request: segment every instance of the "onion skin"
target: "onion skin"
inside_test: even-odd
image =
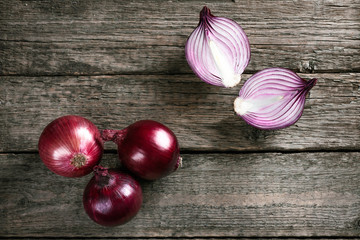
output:
[[[95,174],[91,179],[84,190],[83,197],[83,204],[86,214],[95,222],[104,226],[115,226],[124,224],[132,219],[137,214],[141,207],[142,203],[142,190],[140,184],[133,178],[129,175],[115,170],[110,170],[97,166],[93,169]]]
[[[248,124],[260,129],[269,130],[275,130],[289,127],[298,121],[302,115],[304,108],[307,93],[316,85],[317,79],[306,80],[301,78],[295,73],[288,69],[282,68],[269,68],[258,72],[249,78],[240,90],[239,95],[234,102],[234,109],[237,115],[241,116]]]
[[[101,159],[103,152],[103,142],[99,131],[95,125],[90,121],[82,117],[73,115],[68,115],[56,119],[47,125],[40,136],[38,147],[40,157],[46,167],[56,174],[66,177],[80,177],[89,174]]]
[[[112,140],[118,145],[118,154],[120,162],[132,173],[141,178],[148,180],[155,180],[166,176],[175,171],[181,164],[181,160],[178,142],[174,133],[164,125],[158,122],[150,120],[141,120],[130,125],[126,128],[122,130],[103,130],[102,133],[103,140],[107,141]]]

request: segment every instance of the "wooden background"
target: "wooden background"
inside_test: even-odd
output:
[[[356,0],[284,0],[185,1],[45,0],[0,0],[0,233],[1,238],[147,238],[306,238],[360,238],[360,2]],[[37,142],[43,128],[52,120],[65,114],[75,114],[88,118],[100,128],[123,128],[137,120],[150,119],[160,121],[172,129],[178,137],[183,157],[183,167],[170,176],[154,182],[143,181],[144,203],[136,218],[124,226],[106,228],[95,224],[86,215],[82,206],[82,192],[91,175],[78,179],[70,179],[55,175],[42,164],[37,151]],[[188,36],[197,25],[199,12],[205,4],[217,15],[234,19],[243,27],[251,42],[252,58],[242,79],[247,80],[253,73],[268,67],[285,67],[293,70],[306,79],[317,77],[319,82],[312,90],[307,100],[303,116],[296,124],[286,129],[275,131],[262,131],[249,126],[233,113],[233,102],[241,86],[225,89],[202,83],[191,71],[184,57],[184,46]],[[107,143],[102,165],[114,167],[118,165],[115,145]]]

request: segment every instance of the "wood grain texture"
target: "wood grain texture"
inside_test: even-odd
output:
[[[0,75],[51,75],[134,74],[157,73],[175,74],[190,73],[184,54],[184,46],[187,38],[197,25],[199,12],[204,4],[208,5],[216,15],[234,19],[242,26],[249,38],[252,50],[252,58],[247,70],[252,72],[270,67],[284,67],[303,72],[344,72],[348,71],[355,72],[360,71],[360,62],[355,60],[360,58],[360,2],[353,0],[347,0],[339,2],[322,0],[318,1],[305,0],[267,1],[254,0],[250,1],[177,1],[96,1],[92,0],[64,1],[17,1],[6,0],[0,2]]]
[[[359,219],[360,215],[360,152],[342,152],[340,153],[308,153],[286,154],[275,153],[255,154],[185,154],[183,167],[168,177],[152,182],[141,182],[144,194],[144,202],[138,216],[126,225],[113,228],[100,227],[88,219],[82,207],[82,191],[91,175],[78,179],[71,179],[57,176],[45,168],[37,154],[0,154],[0,180],[2,184],[0,191],[0,213],[2,217],[0,224],[0,236],[7,237],[16,236],[31,237],[252,237],[305,236],[360,237]],[[102,163],[105,166],[117,166],[116,154],[106,154]]]
[[[241,236],[241,240],[277,240],[281,239],[294,240],[302,240],[305,238],[293,237],[280,238],[274,237],[252,237],[250,238],[242,237]],[[210,240],[231,240],[240,239],[239,237],[209,237],[203,238],[185,237],[181,237],[180,239],[203,240],[205,239]],[[306,237],[306,240],[332,240],[335,238],[329,237]],[[39,239],[38,237],[32,238],[12,237],[9,239],[14,240],[20,240],[29,239],[27,240],[35,239]],[[80,237],[78,238],[73,238],[76,239],[84,239],[88,240],[93,239],[95,240],[100,239],[97,237]],[[359,238],[355,237],[350,237],[342,238],[337,237],[336,240],[346,240],[353,239],[355,240]],[[142,237],[141,240],[155,240],[160,238],[156,237]],[[170,240],[179,239],[179,238],[175,237],[162,237],[159,239],[165,240]],[[135,238],[129,237],[118,237],[115,239],[124,239],[122,240],[128,239],[130,240]],[[51,240],[55,238],[47,237],[41,237],[41,240]],[[66,240],[70,238],[68,238],[60,237],[56,237],[56,239],[61,240]],[[110,237],[111,238],[101,238],[102,239],[114,239]]]
[[[204,237],[199,238],[189,237],[182,237],[179,239],[203,240],[205,239],[208,240],[233,240],[237,239],[248,240],[280,240],[278,239],[287,240],[302,240],[305,238],[293,237],[280,237],[282,238],[274,237],[248,237],[250,238],[244,237],[210,237],[202,238]],[[166,240],[171,240],[178,239],[180,238],[174,237],[142,237],[136,239],[147,240],[155,240],[159,239]],[[40,237],[42,238],[37,237],[33,238],[29,237],[25,238],[21,237],[12,237],[9,239],[14,240],[22,240],[26,239],[29,240],[36,239],[47,240],[51,240],[55,238],[47,237]],[[306,237],[306,240],[333,240],[334,238],[330,237]],[[337,237],[335,239],[338,240],[356,240],[359,238],[355,237],[348,237],[344,238],[340,237],[341,238]],[[95,240],[99,239],[99,237],[80,237],[78,238],[71,238],[74,239],[82,239],[89,240],[93,239]],[[135,238],[129,237],[116,237],[116,239],[120,239],[124,240],[126,239],[131,240]],[[66,240],[70,238],[56,237],[57,240]],[[100,238],[101,239],[114,239],[111,237],[107,238]]]
[[[1,77],[0,102],[0,151],[5,152],[28,151],[37,151],[37,141],[42,131],[48,123],[60,116],[70,114],[80,115],[91,120],[100,128],[121,129],[138,120],[149,119],[160,121],[172,129],[177,136],[182,150],[219,151],[239,150],[244,151],[272,151],[335,150],[360,150],[360,74],[347,74],[302,74],[301,76],[307,79],[315,77],[319,79],[317,84],[311,91],[306,102],[303,115],[296,124],[286,129],[275,131],[258,130],[248,125],[239,117],[233,114],[233,102],[240,88],[226,89],[205,84],[193,75],[138,75],[62,77]],[[109,143],[106,149],[116,149],[114,144]],[[244,80],[251,76],[245,75]]]

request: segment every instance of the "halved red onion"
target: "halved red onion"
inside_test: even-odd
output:
[[[230,19],[222,17],[217,17],[212,15],[209,8],[205,6],[200,13],[200,20],[198,26],[192,33],[188,39],[185,48],[185,52],[188,63],[194,72],[199,78],[208,83],[213,85],[225,87],[234,87],[241,81],[241,75],[247,66],[250,60],[250,47],[248,39],[244,31],[236,22]]]
[[[293,124],[301,117],[304,107],[306,95],[317,82],[315,78],[308,81],[301,78],[293,72],[287,69],[281,68],[269,68],[256,73],[247,80],[239,92],[239,97],[236,98],[234,102],[234,111],[240,116],[249,124],[260,129],[279,129],[287,127]]]

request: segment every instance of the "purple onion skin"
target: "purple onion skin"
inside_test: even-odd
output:
[[[95,222],[104,226],[115,226],[124,224],[131,220],[136,215],[140,209],[142,204],[142,192],[140,184],[133,178],[129,175],[115,170],[110,170],[100,167],[95,167],[94,171],[95,175],[89,182],[86,187],[83,194],[83,206],[88,216]]]
[[[141,120],[130,125],[126,128],[120,131],[112,130],[105,130],[102,132],[104,141],[111,140],[118,144],[118,154],[120,162],[131,172],[141,178],[148,180],[155,180],[166,176],[175,171],[181,163],[179,147],[177,139],[174,133],[164,125],[158,122],[150,120]]]
[[[99,131],[95,125],[90,121],[82,117],[73,115],[68,115],[56,119],[46,126],[41,135],[39,141],[38,146],[40,158],[47,167],[49,169],[56,174],[67,177],[80,177],[89,174],[93,168],[101,159],[103,152],[103,142]]]

